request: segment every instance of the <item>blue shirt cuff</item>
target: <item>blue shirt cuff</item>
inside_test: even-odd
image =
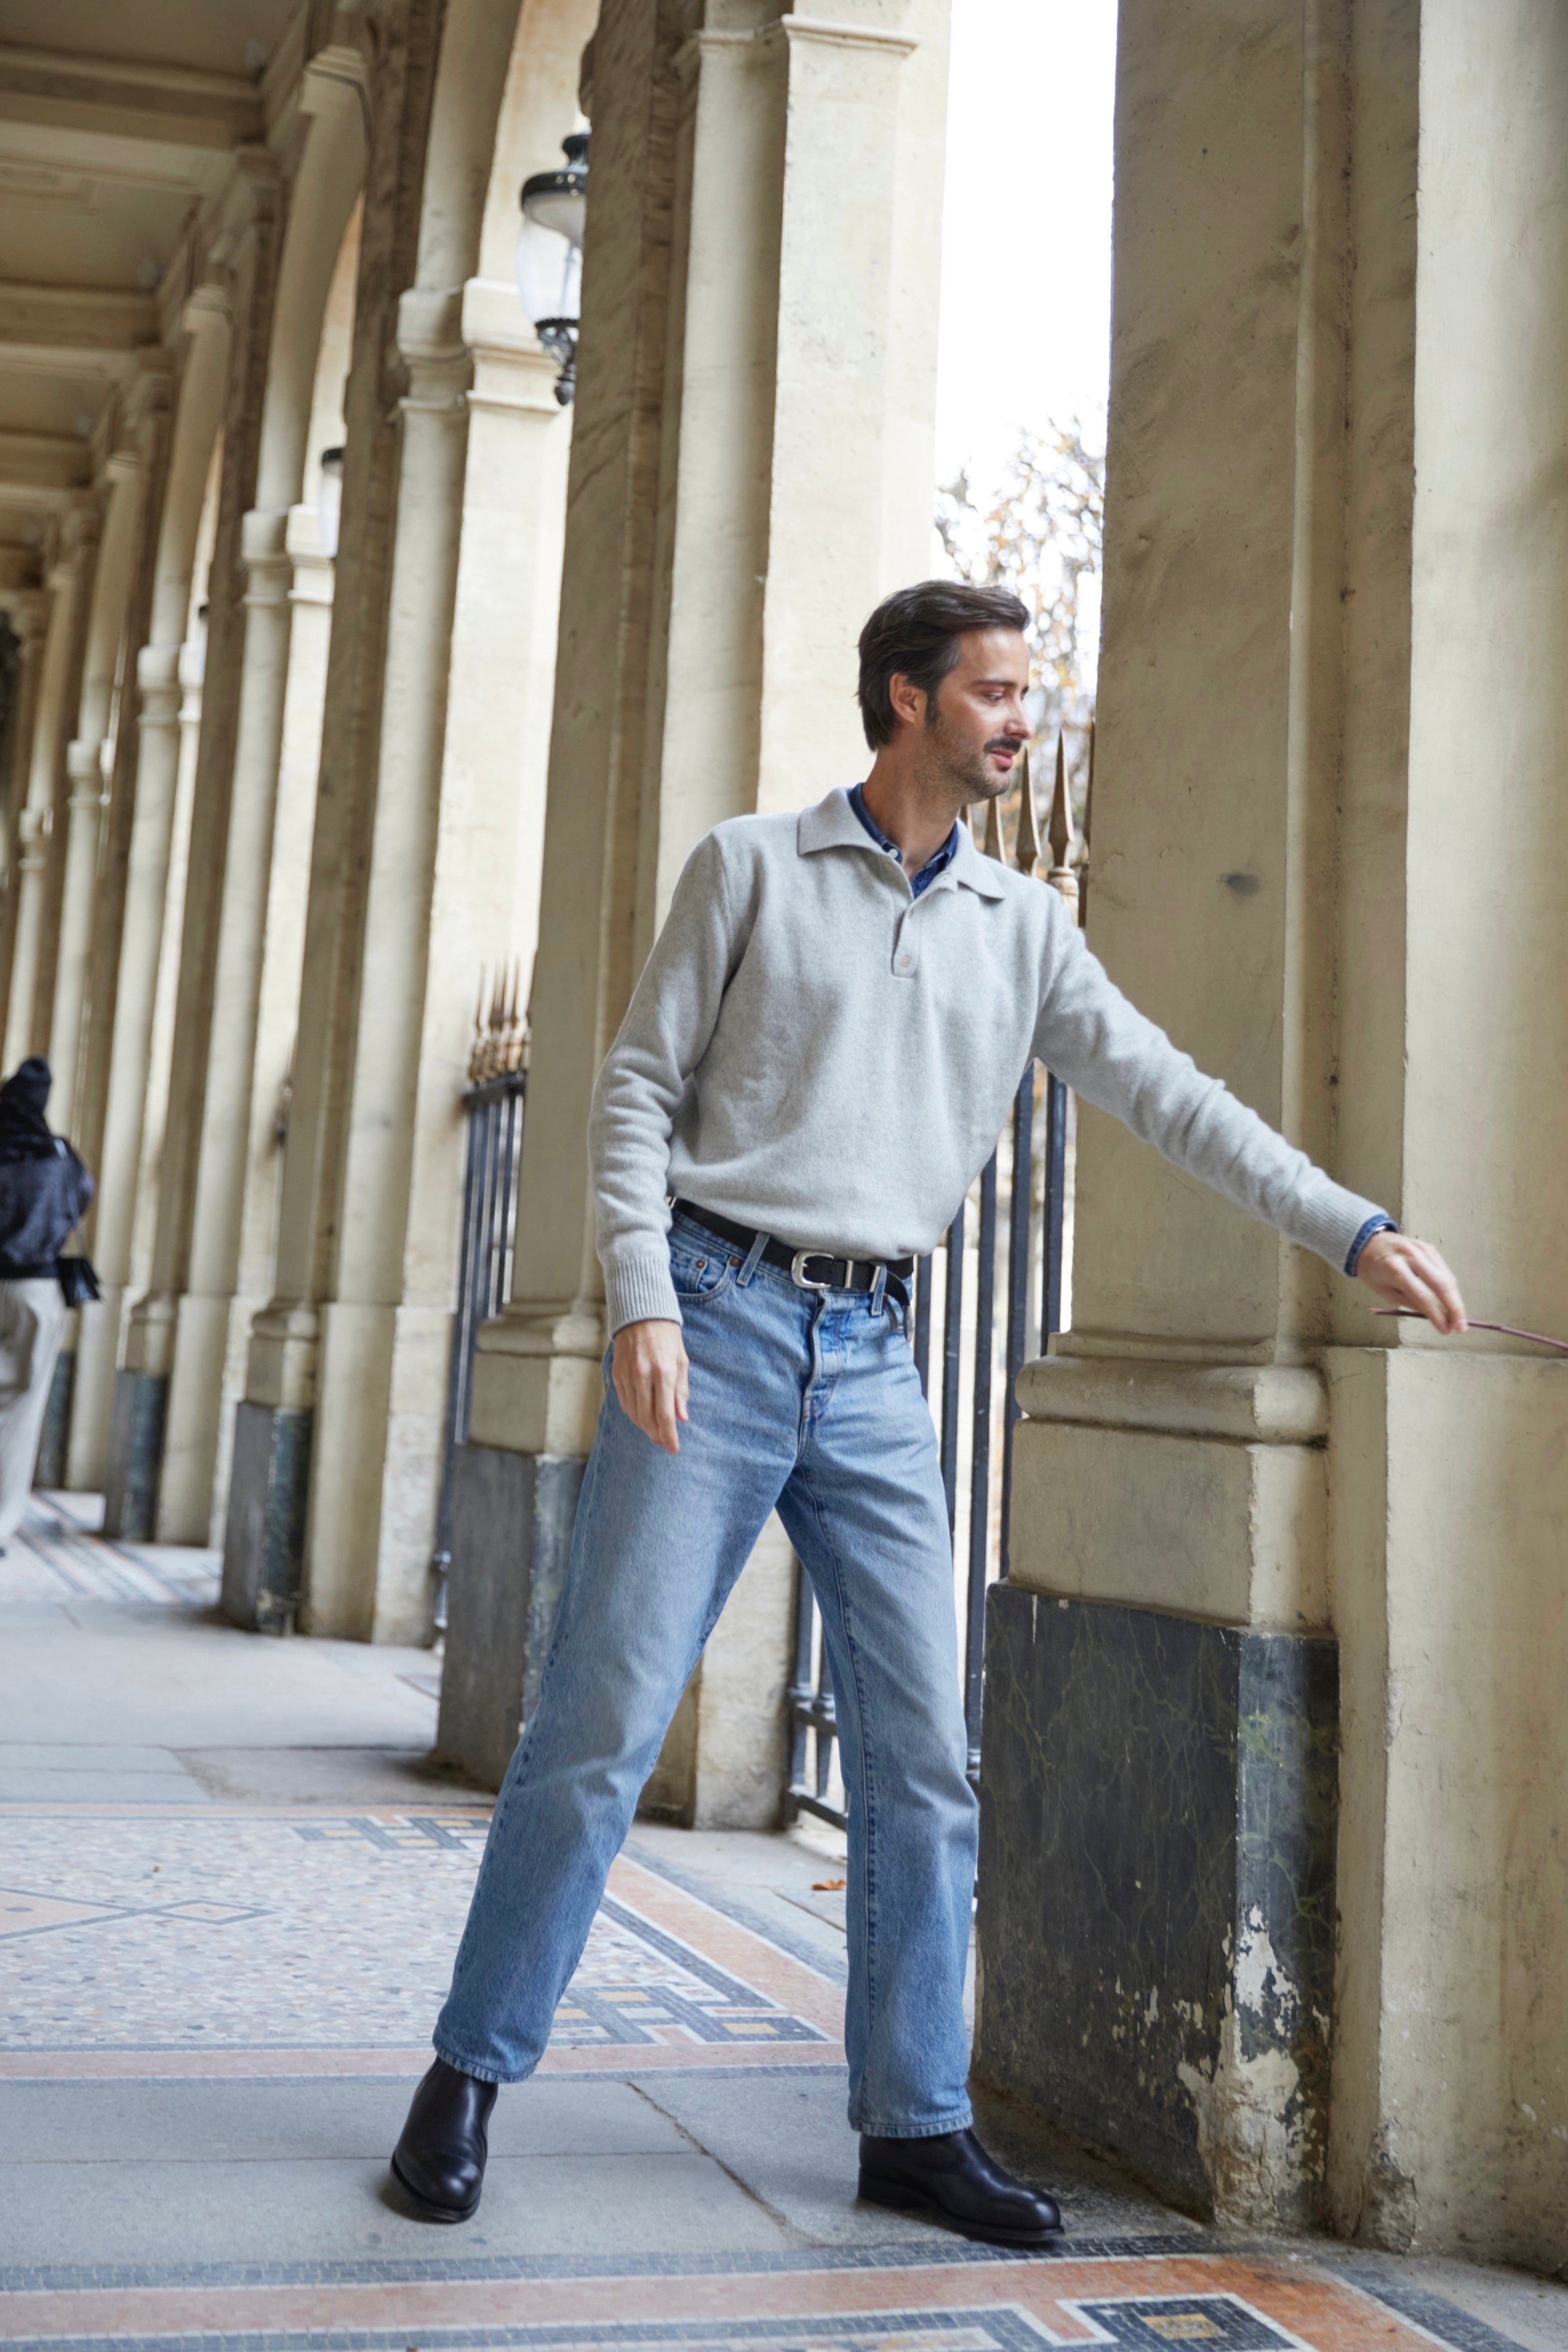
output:
[[[1344,1264],[1344,1273],[1351,1277],[1355,1275],[1359,1260],[1364,1246],[1375,1234],[1385,1231],[1399,1232],[1396,1221],[1381,1212],[1367,1220],[1360,1229],[1352,1244]]]

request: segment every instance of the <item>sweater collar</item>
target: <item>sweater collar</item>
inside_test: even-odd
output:
[[[800,812],[798,823],[798,850],[802,856],[832,848],[852,847],[879,855],[851,804],[846,789],[835,788],[820,803]],[[967,823],[959,821],[956,852],[946,870],[936,877],[925,895],[961,885],[988,898],[999,899],[1005,896],[1005,884],[995,865],[975,846]]]

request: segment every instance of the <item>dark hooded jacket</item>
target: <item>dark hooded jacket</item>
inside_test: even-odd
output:
[[[93,1199],[94,1181],[67,1141],[50,1132],[44,1113],[52,1079],[47,1064],[39,1057],[29,1057],[0,1088],[0,1280],[51,1276],[75,1224]]]

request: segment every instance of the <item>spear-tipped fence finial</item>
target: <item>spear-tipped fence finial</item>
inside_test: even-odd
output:
[[[1033,788],[1030,754],[1026,746],[1021,758],[1019,814],[1015,837],[1014,861],[1017,870],[1027,877],[1033,877],[1038,869],[1041,846],[1039,831],[1038,810]]]
[[[486,968],[482,967],[467,1071],[468,1083],[473,1087],[526,1069],[528,1058],[529,1024],[521,1008],[520,961],[498,964],[486,985]]]
[[[1059,730],[1056,754],[1054,784],[1049,823],[1049,838],[1052,862],[1047,879],[1060,893],[1066,903],[1076,911],[1079,895],[1077,876],[1069,861],[1074,839],[1070,797],[1067,783],[1063,731]]]
[[[1086,924],[1090,871],[1096,740],[1095,719],[1092,715],[1087,723],[1087,767],[1082,845],[1078,866],[1079,879],[1079,920],[1081,925]]]
[[[999,804],[998,799],[992,797],[986,804],[983,836],[981,846],[985,855],[999,862],[1006,862],[1000,826]]]

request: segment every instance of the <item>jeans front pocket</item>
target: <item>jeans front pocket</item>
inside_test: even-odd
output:
[[[695,1245],[684,1237],[672,1240],[670,1259],[672,1280],[682,1308],[709,1302],[730,1285],[742,1261],[739,1255],[726,1252],[721,1244]]]

